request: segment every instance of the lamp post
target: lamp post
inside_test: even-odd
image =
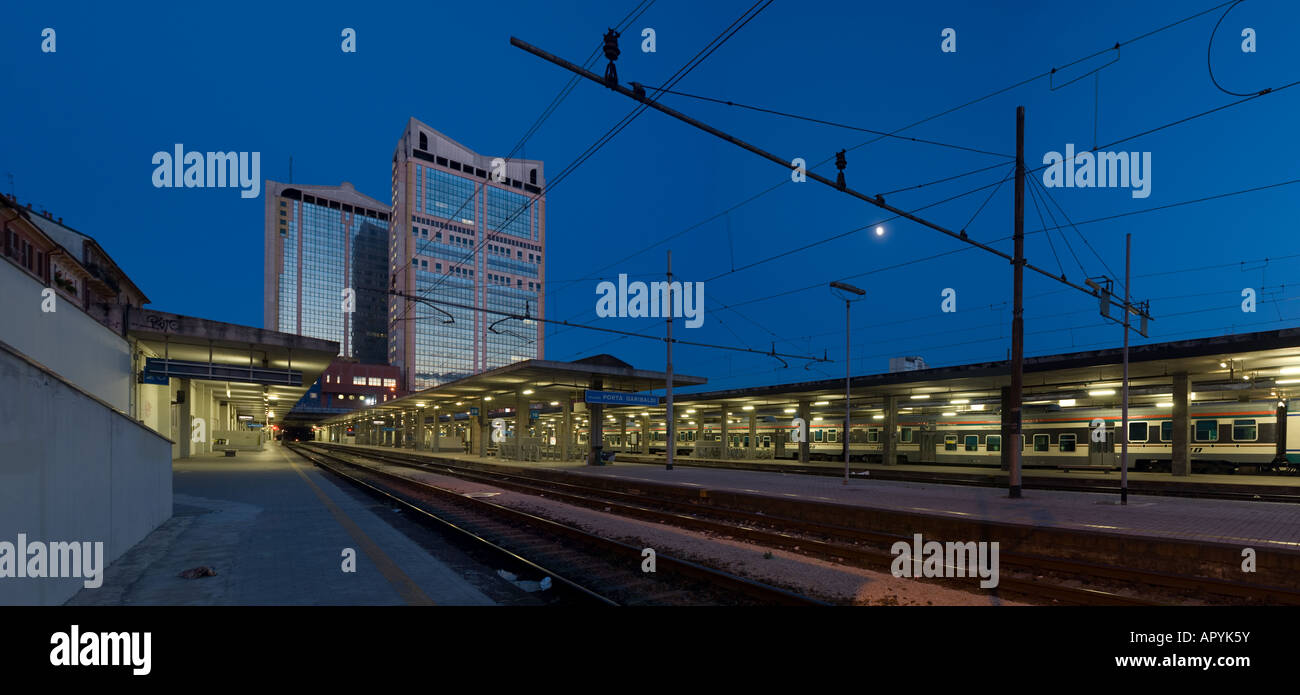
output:
[[[836,281],[829,284],[832,289],[843,292],[846,308],[846,379],[845,414],[844,427],[842,431],[842,441],[844,449],[844,476],[842,484],[847,485],[849,481],[849,464],[850,458],[849,435],[851,423],[851,353],[850,330],[850,308],[855,296],[859,299],[865,295],[865,290],[840,282]]]

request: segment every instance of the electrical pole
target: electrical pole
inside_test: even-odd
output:
[[[675,419],[673,401],[672,331],[673,313],[673,299],[671,261],[671,250],[667,250],[667,304],[664,312],[666,316],[666,372],[667,376],[666,393],[666,469],[672,471],[675,451]]]
[[[1121,505],[1127,505],[1128,441],[1129,374],[1129,347],[1130,313],[1129,309],[1130,295],[1129,287],[1131,266],[1131,234],[1126,234],[1126,260],[1124,313],[1123,372],[1122,399],[1121,482]]]
[[[849,435],[851,427],[851,365],[850,312],[851,304],[855,296],[859,298],[865,295],[865,290],[856,287],[839,281],[829,283],[831,289],[843,292],[846,308],[846,346],[845,411],[844,426],[841,439],[843,447],[844,459],[844,473],[843,484],[847,485],[849,481],[849,464],[850,458]]]
[[[1016,112],[1016,151],[1014,209],[1013,306],[1010,402],[1006,404],[1002,418],[1004,437],[1004,446],[1010,447],[1009,464],[1009,497],[1013,499],[1021,498],[1021,420],[1023,377],[1023,269],[1025,261],[1024,254],[1024,192],[1025,174],[1024,151],[1024,106],[1018,106]]]

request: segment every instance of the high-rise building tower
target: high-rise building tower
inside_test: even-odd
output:
[[[544,317],[545,198],[542,162],[529,160],[508,160],[477,154],[412,117],[400,139],[392,160],[392,219],[389,232],[388,360],[402,369],[405,389],[414,391],[522,360],[543,357],[543,324],[535,319]]]
[[[389,218],[385,204],[357,192],[349,182],[338,186],[310,186],[266,181],[265,194],[264,328],[339,342],[341,357],[368,364],[387,364],[387,298],[388,280],[387,245]]]

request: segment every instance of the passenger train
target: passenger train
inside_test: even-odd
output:
[[[1191,404],[1189,442],[1193,472],[1235,472],[1244,465],[1264,471],[1287,467],[1285,454],[1300,455],[1300,421],[1292,420],[1294,427],[1286,428],[1286,447],[1278,444],[1278,401],[1200,402]],[[1022,411],[1022,465],[1028,468],[1118,469],[1121,447],[1116,438],[1122,417],[1118,408],[1029,408]],[[1003,446],[999,413],[972,411],[951,416],[899,414],[898,447],[899,462],[998,466]],[[1129,465],[1132,470],[1169,471],[1171,463],[1172,409],[1138,405],[1129,409]],[[766,417],[757,424],[756,458],[798,460],[799,445],[790,441],[791,419]],[[843,460],[842,421],[818,420],[808,424],[809,457],[813,460]],[[882,420],[853,421],[849,431],[849,454],[852,461],[881,461]],[[729,458],[746,458],[749,445],[748,424],[731,425],[728,434]],[[689,455],[696,451],[701,430],[693,425],[676,430],[676,454]],[[702,431],[709,457],[716,456],[721,446],[718,423],[706,423]],[[651,427],[650,453],[666,451],[664,426]],[[641,450],[640,424],[627,427],[628,450]],[[605,429],[605,446],[617,450],[623,445],[618,430]],[[585,444],[588,430],[580,428],[579,441]]]

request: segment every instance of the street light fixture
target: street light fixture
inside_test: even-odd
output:
[[[829,285],[832,290],[837,290],[843,293],[846,309],[846,380],[845,413],[844,426],[841,439],[843,444],[844,454],[844,476],[842,484],[847,485],[849,481],[849,463],[850,457],[849,434],[851,426],[851,352],[850,329],[850,312],[851,302],[862,298],[867,291],[840,281],[833,281]],[[883,234],[883,229],[877,227],[877,235]]]

